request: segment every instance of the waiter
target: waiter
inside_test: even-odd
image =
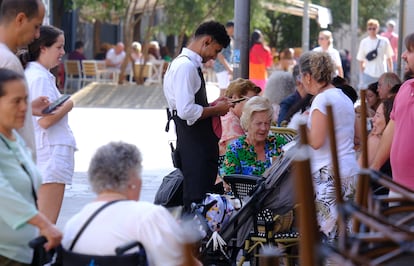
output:
[[[212,190],[217,175],[218,165],[218,143],[220,132],[220,121],[219,117],[225,115],[233,105],[227,98],[221,97],[209,105],[207,98],[204,78],[201,70],[202,64],[211,59],[215,59],[218,53],[229,45],[230,39],[224,26],[218,22],[210,21],[202,24],[197,28],[192,39],[188,45],[171,64],[164,77],[164,93],[168,103],[170,113],[175,123],[177,136],[177,143],[176,158],[178,162],[176,166],[181,170],[184,176],[183,191],[184,212],[190,212],[192,202],[199,203],[205,198],[205,193]],[[213,129],[213,122],[215,126],[216,133]]]

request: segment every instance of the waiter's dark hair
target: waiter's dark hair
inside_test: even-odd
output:
[[[194,36],[196,39],[202,36],[206,35],[210,36],[219,44],[224,48],[226,48],[230,43],[230,37],[229,37],[225,28],[223,25],[215,21],[209,21],[201,24],[196,30]]]

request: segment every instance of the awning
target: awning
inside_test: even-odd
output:
[[[263,7],[269,10],[276,11],[297,16],[303,16],[304,12],[304,2],[299,0],[283,0],[282,3],[276,3],[262,2]],[[332,17],[330,9],[322,6],[313,4],[309,4],[309,18],[316,19],[319,24],[321,28],[327,28],[328,24],[332,24]]]

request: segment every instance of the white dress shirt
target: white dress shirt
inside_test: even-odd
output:
[[[201,87],[201,82],[197,68],[202,66],[202,59],[200,55],[189,49],[183,47],[183,50],[179,56],[171,63],[165,75],[164,80],[163,90],[168,103],[169,108],[172,110],[177,110],[177,114],[181,119],[186,120],[189,126],[193,125],[201,116],[203,111],[203,106],[195,104],[195,95]]]

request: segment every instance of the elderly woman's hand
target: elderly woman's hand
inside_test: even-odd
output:
[[[46,237],[47,241],[47,242],[45,245],[45,249],[48,250],[49,250],[58,246],[61,242],[63,236],[61,232],[59,230],[54,224],[50,223],[50,225],[49,225],[42,230],[41,229],[40,234]]]
[[[39,228],[40,234],[40,235],[44,236],[47,240],[47,242],[45,245],[45,249],[48,250],[58,246],[61,242],[63,236],[62,234],[57,227],[46,218],[46,216],[41,213],[39,213],[32,218],[27,222]]]

